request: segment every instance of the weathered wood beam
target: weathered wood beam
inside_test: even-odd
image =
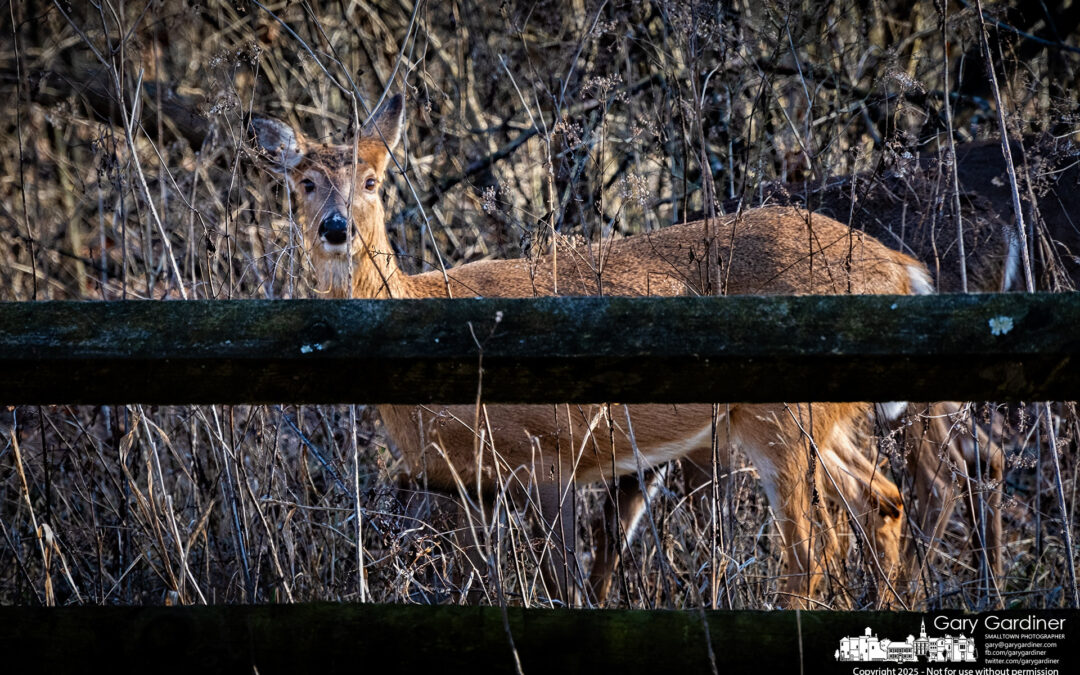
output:
[[[0,402],[9,404],[88,403],[471,403],[480,393],[487,402],[724,402],[884,400],[1060,400],[1080,397],[1080,294],[1007,294],[904,297],[555,298],[388,301],[229,301],[0,304]]]
[[[931,615],[903,612],[777,612],[577,611],[455,606],[304,604],[270,606],[21,608],[0,606],[0,646],[19,673],[68,673],[106,668],[110,672],[227,672],[351,674],[377,671],[478,674],[515,672],[511,636],[524,673],[712,673],[710,650],[718,673],[850,673],[876,664],[835,662],[840,637],[862,635],[868,626],[876,636],[899,641],[918,632],[924,619],[931,636],[946,633],[932,624],[934,617],[977,619],[988,616],[945,611]],[[1077,636],[1074,611],[1039,611],[1039,619],[1065,618],[1061,648],[1050,651],[1062,673],[1076,671],[1076,653],[1064,647]],[[974,635],[982,664],[985,627],[980,619]],[[993,613],[998,617],[1023,618],[1031,612],[1007,611]],[[925,660],[909,665],[919,671]]]

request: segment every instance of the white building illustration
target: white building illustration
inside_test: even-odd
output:
[[[948,634],[942,637],[928,637],[926,633],[925,621],[923,619],[918,639],[910,635],[903,641],[895,641],[887,638],[881,639],[867,627],[863,635],[841,638],[840,647],[835,653],[836,661],[890,661],[898,663],[919,661],[923,657],[929,662],[972,662],[976,660],[976,651],[974,638],[962,634],[955,637]]]

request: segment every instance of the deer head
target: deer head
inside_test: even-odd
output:
[[[334,297],[353,297],[355,287],[364,287],[363,297],[394,297],[394,277],[400,272],[385,230],[384,212],[379,192],[392,151],[399,142],[403,126],[403,98],[398,94],[385,101],[356,135],[355,144],[334,145],[318,143],[284,122],[268,117],[253,117],[250,123],[257,145],[267,160],[271,170],[286,176],[303,234],[304,245],[316,272],[318,292]]]

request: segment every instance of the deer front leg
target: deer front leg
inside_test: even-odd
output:
[[[589,578],[589,588],[593,599],[598,605],[605,602],[613,584],[615,573],[624,551],[631,546],[640,532],[652,500],[666,479],[668,469],[667,465],[645,472],[643,487],[642,481],[635,473],[617,478],[614,494],[608,494],[605,500],[603,519],[593,522],[593,541],[595,549],[594,559]]]

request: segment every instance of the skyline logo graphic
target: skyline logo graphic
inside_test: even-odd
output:
[[[975,639],[962,633],[956,636],[947,633],[943,636],[935,637],[927,636],[925,618],[922,622],[919,636],[910,635],[904,640],[894,640],[887,638],[879,638],[868,626],[863,635],[840,638],[840,645],[834,654],[836,660],[842,662],[860,661],[865,662],[888,662],[902,663],[924,661],[932,663],[951,662],[974,662],[977,657]]]

